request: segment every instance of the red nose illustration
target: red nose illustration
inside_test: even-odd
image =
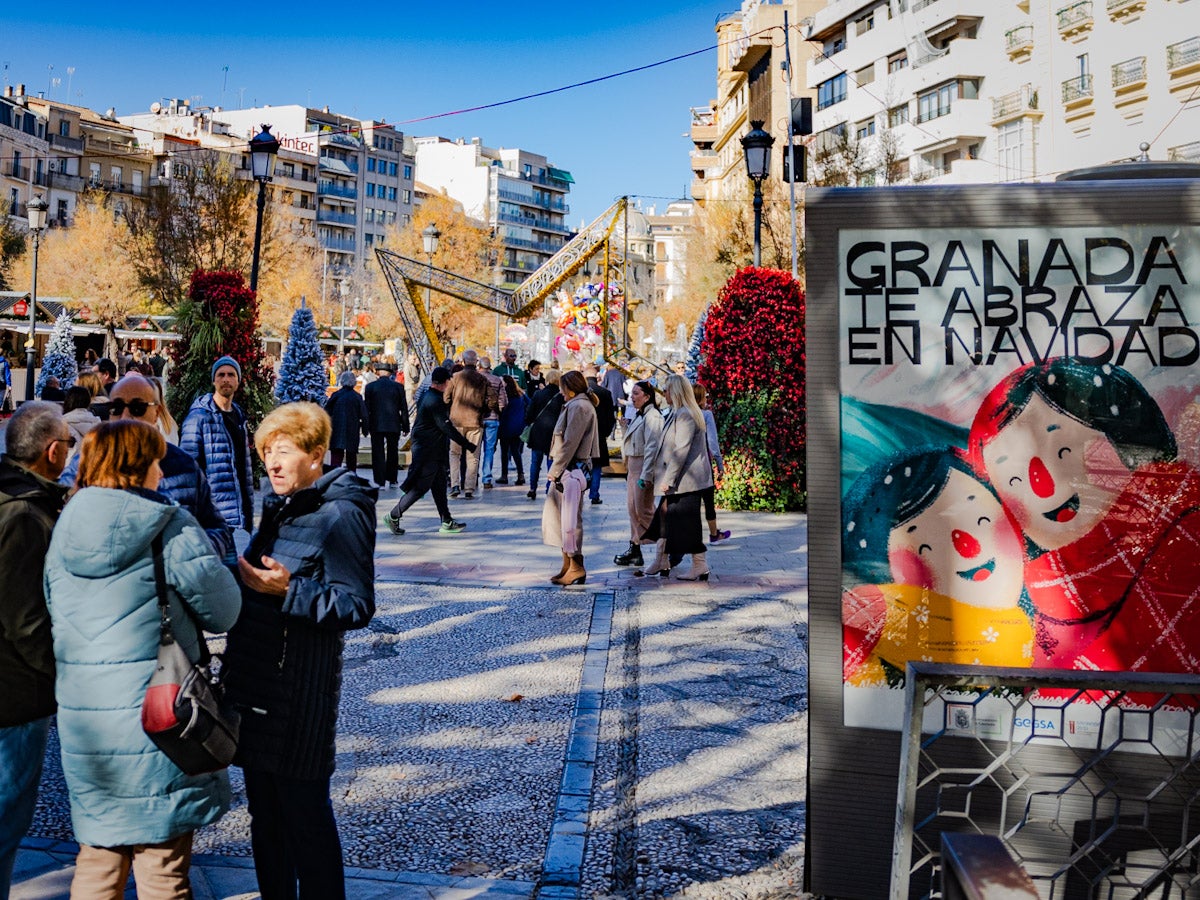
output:
[[[971,559],[978,555],[981,550],[981,546],[978,540],[969,533],[961,530],[954,529],[951,535],[953,544],[959,555],[966,559]]]
[[[1055,487],[1053,477],[1039,457],[1034,456],[1029,463],[1029,483],[1034,494],[1040,498],[1048,498],[1054,493]]]

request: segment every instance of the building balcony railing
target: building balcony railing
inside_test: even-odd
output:
[[[3,167],[4,174],[15,179],[28,182],[30,178],[29,166],[23,166],[15,162],[12,162]]]
[[[1094,87],[1092,75],[1090,73],[1080,75],[1062,82],[1062,98],[1064,105],[1069,107],[1092,101]]]
[[[347,171],[356,174],[360,171],[357,159],[347,160],[342,160],[335,157],[322,156],[319,161],[320,168],[327,169],[337,172]]]
[[[911,11],[914,13],[918,12],[923,9],[934,4],[938,0],[913,0],[911,7]]]
[[[322,135],[327,142],[349,147],[358,148],[362,148],[362,140],[348,133],[340,131],[334,131],[329,133]]]
[[[84,144],[83,139],[54,134],[50,134],[48,138],[50,146],[66,150],[77,152],[82,152],[84,148]]]
[[[135,196],[142,196],[144,193],[144,188],[142,184],[136,185],[121,181],[111,182],[110,190],[114,192]]]
[[[23,219],[27,218],[27,204],[22,202],[18,202],[9,206],[8,214],[10,217]]]
[[[337,197],[345,199],[356,199],[358,194],[356,186],[350,185],[344,185],[328,181],[319,181],[317,188],[317,193],[322,196],[328,196]]]
[[[1008,55],[1013,58],[1031,54],[1034,42],[1034,30],[1032,24],[1025,24],[1009,30],[1005,34],[1005,44]]]
[[[77,193],[85,189],[85,179],[77,175],[55,172],[50,172],[48,175],[48,185]]]
[[[1200,163],[1200,141],[1194,141],[1190,143],[1171,148],[1168,151],[1167,157],[1169,161],[1190,162]]]
[[[546,175],[540,176],[534,173],[521,173],[518,177],[522,180],[533,183],[557,188],[563,190],[570,190],[570,182]]]
[[[324,249],[334,251],[351,253],[355,251],[355,240],[352,238],[340,238],[329,236],[322,236],[320,240],[320,246]]]
[[[1168,45],[1166,49],[1167,65],[1168,72],[1173,75],[1191,68],[1200,64],[1200,37],[1193,37],[1186,40]]]
[[[527,205],[565,214],[569,213],[571,207],[560,198],[539,200],[528,194],[497,187],[497,195],[502,199],[518,202]]]
[[[321,224],[327,224],[340,225],[352,227],[356,225],[356,215],[353,213],[346,213],[325,209],[319,209],[317,212],[317,222]]]
[[[1111,19],[1116,20],[1127,17],[1146,8],[1146,0],[1106,0],[1106,9]]]
[[[571,229],[563,223],[546,218],[519,215],[503,212],[497,212],[498,221],[514,224],[536,229],[564,233],[568,233]]]
[[[992,99],[992,121],[996,124],[1038,111],[1038,94],[1029,83],[1019,89]]]
[[[48,173],[44,171],[35,171],[32,180],[32,184],[39,186],[47,186],[48,182]]]
[[[1056,13],[1057,24],[1058,30],[1062,36],[1070,36],[1091,29],[1094,19],[1092,0],[1081,0],[1081,1],[1059,9]]]
[[[1112,66],[1112,83],[1115,90],[1119,91],[1132,89],[1137,86],[1145,84],[1147,77],[1147,63],[1145,55],[1117,63]]]

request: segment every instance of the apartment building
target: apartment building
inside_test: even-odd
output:
[[[771,163],[773,179],[781,177],[793,100],[810,94],[805,81],[806,63],[818,49],[803,39],[800,30],[802,20],[815,14],[824,4],[823,0],[743,0],[740,9],[718,19],[715,28],[718,42],[716,96],[706,106],[692,107],[690,137],[694,146],[691,157],[693,175],[692,195],[701,206],[711,200],[729,200],[744,191],[747,180],[741,138],[750,131],[750,123],[759,120],[776,141]],[[786,11],[790,29],[786,37],[791,58],[791,74],[786,68],[784,20]]]
[[[654,246],[653,259],[654,263],[655,307],[660,309],[683,296],[686,289],[686,257],[687,243],[694,229],[693,221],[695,202],[691,200],[670,201],[660,214],[655,207],[651,207],[645,212]]]
[[[569,207],[567,199],[573,179],[569,171],[552,166],[545,156],[517,148],[488,148],[479,138],[451,140],[442,136],[413,137],[418,181],[432,189],[442,191],[460,203],[468,216],[487,223],[503,238],[503,250],[500,265],[502,282],[505,287],[515,287],[550,258],[571,237],[572,231],[566,223]]]
[[[0,201],[6,202],[10,216],[23,219],[27,216],[26,205],[36,193],[44,193],[48,149],[46,117],[33,110],[27,108],[24,84],[15,87],[5,86],[0,102]]]
[[[840,154],[856,157],[850,183],[863,185],[886,182],[976,183],[1049,179],[1065,170],[1136,157],[1140,142],[1156,140],[1152,157],[1186,159],[1200,156],[1200,15],[1189,0],[953,0],[834,0],[805,23],[806,36],[823,50],[808,66],[808,83],[816,89],[814,155],[816,176]]]

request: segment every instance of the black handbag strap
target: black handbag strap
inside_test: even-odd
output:
[[[165,568],[162,536],[160,532],[152,538],[151,544],[157,600],[160,610],[160,644],[164,646],[174,642],[175,638],[169,612],[169,602]],[[191,618],[196,629],[200,655],[199,666],[208,666],[211,660],[211,655],[201,627],[191,610],[183,603],[185,613]]]

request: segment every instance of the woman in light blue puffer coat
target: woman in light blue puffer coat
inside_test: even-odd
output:
[[[173,632],[190,659],[197,659],[200,637],[195,623],[216,634],[231,628],[240,610],[240,592],[231,573],[214,554],[209,538],[190,514],[156,492],[166,443],[156,429],[139,421],[121,420],[99,424],[83,441],[77,493],[68,503],[53,533],[45,567],[46,599],[50,610],[57,674],[58,729],[74,831],[80,846],[71,897],[121,898],[131,865],[141,895],[189,897],[188,870],[194,829],[217,820],[229,809],[230,793],[226,772],[188,777],[150,741],[141,728],[140,707],[156,663],[160,621],[150,541],[161,533]]]

